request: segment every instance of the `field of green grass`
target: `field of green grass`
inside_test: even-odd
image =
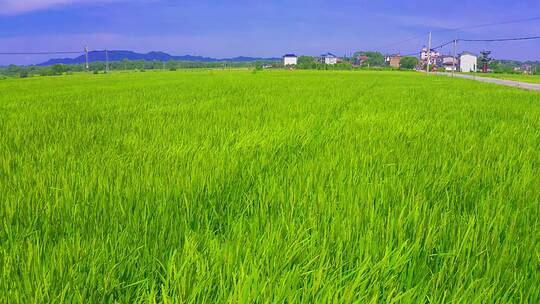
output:
[[[396,72],[252,71],[180,71],[44,77],[0,80],[0,303],[134,303],[138,302],[241,303],[540,303],[540,93],[464,80]]]
[[[518,81],[530,83],[540,83],[540,75],[534,75],[514,74],[502,74],[491,73],[484,76],[487,77],[502,79]],[[479,74],[479,76],[483,76],[485,75]]]

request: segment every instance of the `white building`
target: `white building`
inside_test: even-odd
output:
[[[477,70],[477,61],[478,57],[475,55],[471,53],[467,52],[463,52],[460,56],[460,71],[465,73],[476,72]]]
[[[439,59],[441,55],[440,52],[438,52],[432,49],[428,55],[428,48],[424,47],[421,51],[421,61],[425,66],[427,63],[429,57],[430,65],[432,66],[436,66]]]
[[[451,72],[455,70],[456,72],[459,65],[458,59],[453,57],[454,56],[447,55],[449,56],[443,56],[442,63],[444,68],[446,72]]]
[[[320,56],[320,62],[329,65],[334,65],[338,63],[339,59],[338,57],[331,53],[327,53]]]
[[[292,54],[287,54],[283,56],[283,62],[284,66],[286,66],[297,65],[298,61],[298,57],[296,55]]]

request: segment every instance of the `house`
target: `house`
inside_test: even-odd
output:
[[[400,68],[400,66],[401,58],[402,58],[400,54],[395,55],[387,56],[386,60],[390,66],[391,67],[396,68]]]
[[[297,65],[298,63],[298,58],[296,55],[292,54],[287,54],[283,56],[283,62],[284,66],[288,66]]]
[[[319,59],[320,62],[329,65],[334,65],[338,63],[339,59],[338,57],[331,53],[327,53],[320,56]]]
[[[458,66],[459,68],[459,63],[458,59],[453,56],[449,55],[446,55],[442,57],[442,64],[446,72],[450,72],[457,71]]]
[[[362,66],[363,64],[368,62],[369,58],[369,57],[364,55],[361,55],[354,57],[352,62],[353,66]]]
[[[361,65],[369,60],[369,57],[365,55],[360,55],[360,57],[359,55],[357,59],[359,64],[360,65]]]
[[[464,52],[460,54],[460,71],[465,73],[476,72],[477,70],[477,64],[478,58],[476,55],[469,52]]]
[[[442,55],[438,52],[432,49],[428,53],[428,48],[424,47],[421,51],[421,56],[420,58],[423,66],[427,65],[428,61],[428,57],[429,59],[429,64],[432,66],[437,66],[440,61],[440,56]]]
[[[531,75],[533,74],[533,66],[529,64],[523,64],[521,67],[521,72],[522,70],[524,74]]]

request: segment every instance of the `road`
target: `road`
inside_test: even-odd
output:
[[[485,77],[481,77],[473,75],[461,74],[455,74],[455,78],[456,77],[475,80],[483,82],[491,83],[524,89],[538,91],[540,92],[540,84],[529,83],[509,80],[498,79]],[[438,73],[436,74],[452,77],[452,74],[448,73]]]

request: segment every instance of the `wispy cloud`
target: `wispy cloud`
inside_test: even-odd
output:
[[[453,18],[442,18],[418,14],[413,15],[401,14],[380,14],[379,16],[398,26],[414,29],[418,29],[427,32],[431,30],[436,31],[450,31],[455,30],[461,32],[500,32],[500,30],[515,31],[537,30],[540,24],[538,20],[529,20],[525,15],[520,18],[514,17],[507,17],[503,19],[493,20],[492,18],[464,16]]]
[[[67,5],[80,4],[90,4],[104,2],[117,2],[123,0],[0,0],[0,14],[9,15],[15,15],[22,14],[34,11],[63,6]]]

